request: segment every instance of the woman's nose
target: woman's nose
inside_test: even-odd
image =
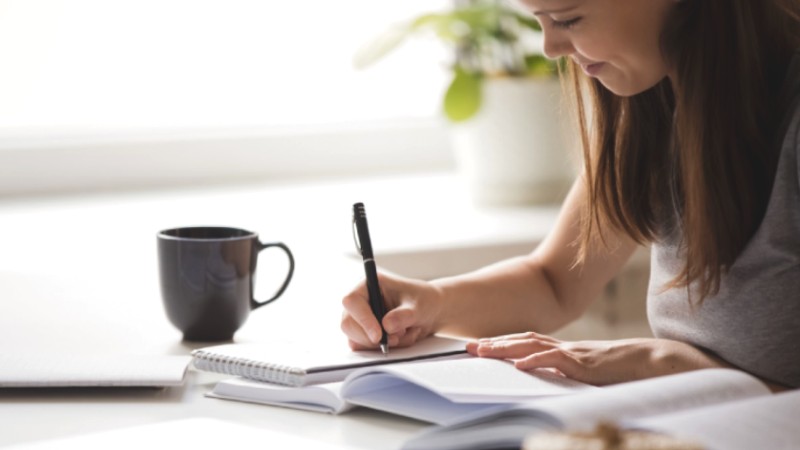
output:
[[[547,58],[554,59],[565,56],[568,56],[574,52],[574,48],[568,38],[557,31],[549,30],[551,31],[545,30],[543,34],[543,52]]]

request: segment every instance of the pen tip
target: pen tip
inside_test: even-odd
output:
[[[380,344],[380,346],[381,350],[384,355],[388,355],[388,345],[386,344]]]

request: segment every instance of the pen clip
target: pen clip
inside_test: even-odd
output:
[[[354,214],[352,220],[351,226],[352,228],[353,238],[356,249],[359,254],[363,256],[363,254],[360,242],[358,238],[358,234],[357,229],[355,213]]]

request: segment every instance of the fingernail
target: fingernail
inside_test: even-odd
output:
[[[374,329],[370,331],[369,335],[370,339],[373,343],[377,343],[380,341],[382,333],[378,330]]]

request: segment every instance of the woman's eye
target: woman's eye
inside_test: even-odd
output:
[[[567,29],[571,28],[578,23],[581,19],[581,17],[577,17],[572,19],[562,21],[558,20],[552,19],[552,23],[554,27],[560,28]]]

